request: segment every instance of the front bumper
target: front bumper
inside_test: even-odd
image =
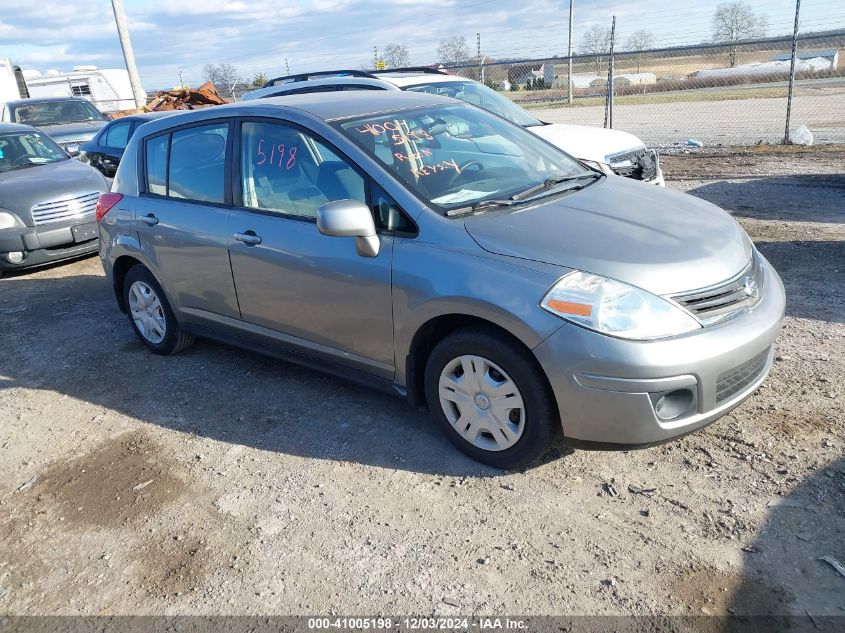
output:
[[[564,435],[575,444],[590,444],[632,446],[654,444],[680,436],[711,423],[734,408],[755,391],[767,376],[772,364],[773,346],[784,316],[785,296],[781,279],[766,261],[762,299],[753,309],[730,320],[678,337],[653,341],[630,341],[602,335],[568,323],[533,350],[549,378],[560,412]],[[690,405],[675,419],[661,419],[655,407],[660,395],[686,389],[693,395]],[[739,388],[730,386],[737,379]]]
[[[98,235],[96,222],[93,217],[80,217],[71,222],[32,227],[16,227],[0,230],[0,270],[15,270],[64,260],[96,252],[98,248]],[[9,253],[23,253],[22,261],[12,263],[8,257]]]

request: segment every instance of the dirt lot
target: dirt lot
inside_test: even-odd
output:
[[[750,145],[758,142],[779,143],[783,136],[787,100],[785,96],[741,99],[723,98],[705,91],[689,91],[670,96],[658,93],[642,97],[622,97],[614,109],[614,128],[632,133],[650,145],[665,149],[685,144],[688,138],[701,140],[708,148],[720,145]],[[812,131],[817,143],[845,143],[845,125],[840,114],[845,93],[841,79],[810,81],[806,87],[799,82],[791,118],[791,130],[805,124]],[[531,107],[531,113],[543,121],[563,123],[602,126],[604,119],[604,104],[573,107]],[[738,96],[746,90],[740,86],[723,90]],[[685,101],[666,101],[676,96],[682,96]],[[767,87],[759,94],[767,94]]]
[[[790,300],[771,378],[736,411],[700,432],[661,447],[622,453],[553,450],[543,464],[524,473],[500,473],[475,464],[454,451],[426,416],[398,400],[298,367],[203,341],[182,355],[164,358],[147,353],[118,312],[96,257],[0,280],[0,545],[0,614],[314,614],[337,613],[498,614],[780,614],[845,615],[845,581],[820,556],[845,562],[845,187],[841,148],[830,151],[707,153],[666,158],[669,185],[719,203],[733,212],[782,275]]]

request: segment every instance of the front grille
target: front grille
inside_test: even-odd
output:
[[[40,202],[32,207],[31,211],[34,224],[39,225],[60,222],[94,214],[97,201],[100,193],[95,191],[88,192],[77,192],[58,198]]]
[[[657,175],[657,166],[658,160],[656,152],[645,148],[632,150],[612,155],[606,157],[606,160],[615,174],[639,180],[649,181],[654,179]]]
[[[704,325],[710,325],[741,313],[757,304],[761,298],[763,275],[759,257],[755,253],[750,263],[737,275],[726,282],[708,288],[685,293],[671,298],[690,312]]]
[[[769,348],[756,357],[749,361],[727,372],[720,374],[717,379],[716,390],[716,403],[717,405],[730,399],[737,394],[743,391],[757,380],[765,369],[770,352]]]

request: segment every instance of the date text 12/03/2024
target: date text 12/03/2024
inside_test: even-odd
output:
[[[313,630],[386,630],[434,631],[508,630],[527,630],[529,626],[526,620],[506,617],[502,618],[498,617],[471,618],[463,617],[339,617],[331,618],[308,618],[308,628]]]

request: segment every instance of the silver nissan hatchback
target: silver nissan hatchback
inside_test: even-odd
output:
[[[197,335],[284,358],[406,396],[413,404],[425,404],[457,448],[487,465],[514,470],[532,464],[561,432],[570,446],[631,447],[666,441],[711,423],[747,398],[767,376],[784,312],[784,289],[777,274],[727,212],[697,198],[594,171],[517,125],[459,101],[423,93],[360,91],[334,98],[317,93],[224,106],[167,117],[143,125],[128,145],[111,191],[99,200],[100,253],[119,305],[142,342],[156,354],[183,351]]]

